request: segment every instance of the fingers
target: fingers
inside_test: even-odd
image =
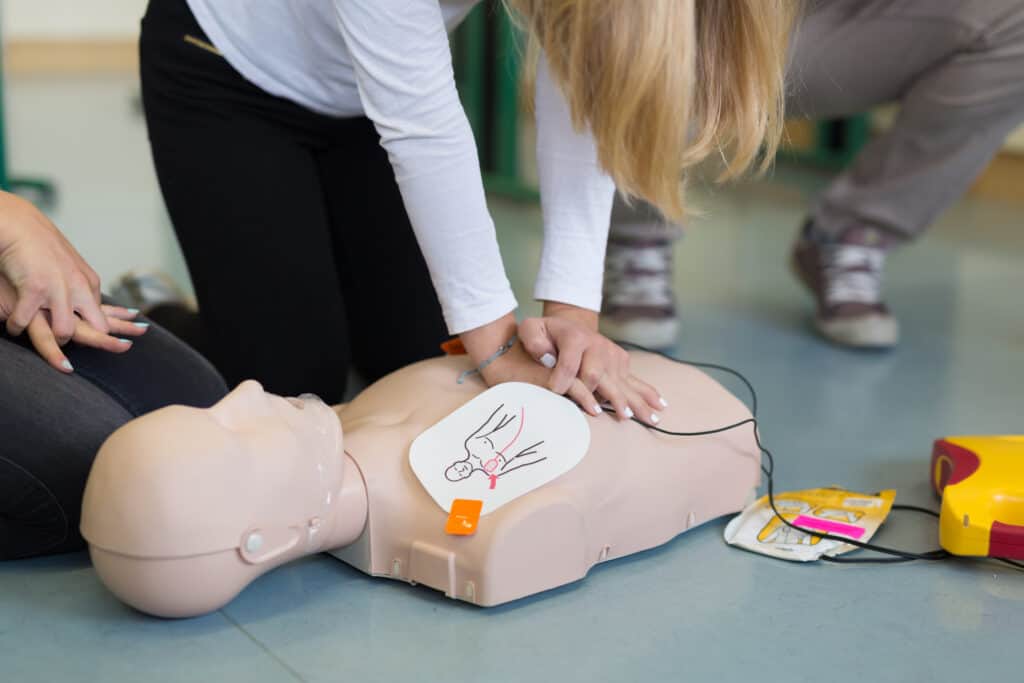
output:
[[[48,311],[40,311],[30,321],[25,329],[34,348],[47,363],[63,373],[73,373],[73,366],[62,351],[60,342],[51,325]],[[90,323],[73,316],[75,321],[75,327],[70,339],[79,344],[114,353],[124,353],[133,346],[131,339],[111,336],[92,327]],[[148,330],[148,323],[134,322],[110,318],[110,330],[116,334],[127,336],[140,336]]]
[[[571,329],[560,335],[558,342],[558,349],[557,360],[549,381],[549,389],[558,394],[566,394],[572,386],[580,370],[584,353],[587,348],[587,342],[586,335]]]
[[[79,256],[80,268],[88,286],[93,300],[98,307],[102,303],[101,281],[97,273]]]
[[[598,400],[595,396],[592,390],[587,388],[581,381],[577,379],[572,384],[566,395],[580,406],[587,413],[595,416],[600,415],[603,411]]]
[[[61,243],[63,244],[65,252],[69,255],[76,268],[77,268],[89,291],[90,298],[95,302],[97,306],[101,304],[102,298],[100,277],[88,263],[74,247],[63,233],[53,224],[48,222],[51,229],[55,235],[59,237]]]
[[[660,421],[659,412],[668,406],[657,390],[649,384],[632,375],[630,368],[630,356],[625,350],[597,333],[571,321],[550,317],[524,320],[519,327],[519,337],[526,352],[545,367],[554,366],[548,381],[548,388],[555,393],[567,395],[591,415],[598,415],[603,412],[600,406],[601,400],[607,401],[619,421],[634,419],[648,425],[657,425]]]
[[[92,291],[83,288],[73,292],[71,298],[71,303],[76,313],[84,320],[95,329],[101,332],[107,333],[110,329],[107,319],[102,310],[99,303],[93,298]]]
[[[668,403],[653,386],[634,376],[630,375],[628,381],[633,391],[641,397],[646,406],[656,411],[661,411],[668,407]]]
[[[634,419],[648,425],[657,425],[660,421],[659,412],[668,406],[654,387],[633,375],[630,370],[630,356],[617,345],[611,344],[603,361],[607,370],[598,383],[597,392],[611,403],[619,420]],[[586,376],[587,359],[585,359],[582,375]]]
[[[48,311],[50,327],[58,343],[62,346],[68,342],[75,333],[76,325],[79,320],[75,315],[70,303],[67,290],[60,285],[50,291],[50,295],[46,307]]]
[[[20,291],[13,311],[7,321],[7,331],[12,336],[19,336],[35,318],[39,312],[40,307],[45,300],[47,292],[44,282],[29,281],[25,284]]]
[[[115,318],[108,318],[109,332],[112,335],[133,337],[137,337],[146,333],[149,328],[149,323],[128,321]]]
[[[76,343],[98,349],[114,353],[123,353],[129,350],[132,346],[132,341],[128,339],[115,337],[92,328],[89,324],[83,321],[79,320],[73,338]]]
[[[43,314],[37,314],[26,327],[28,336],[33,346],[43,359],[56,369],[64,373],[71,373],[73,369],[71,364],[66,357],[56,339],[51,328]]]
[[[555,345],[548,332],[543,319],[531,318],[523,321],[519,326],[518,335],[521,343],[526,351],[538,362],[549,369],[555,368],[558,353]]]
[[[105,304],[100,307],[102,312],[108,319],[113,318],[128,321],[134,320],[139,313],[138,309],[109,305]]]
[[[578,376],[579,379],[591,393],[595,392],[608,374],[608,366],[607,359],[603,358],[596,352],[592,350],[588,350],[583,356]]]
[[[600,394],[611,406],[614,411],[616,418],[621,421],[625,421],[634,418],[635,412],[630,405],[629,398],[620,384],[613,377],[608,377],[602,382],[598,388]]]

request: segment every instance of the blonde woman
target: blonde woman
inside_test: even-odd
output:
[[[231,383],[253,375],[281,395],[314,389],[335,403],[350,360],[370,380],[434,352],[445,333],[458,334],[487,382],[530,381],[567,395],[595,416],[607,400],[618,416],[655,423],[664,404],[656,390],[631,376],[625,352],[597,332],[603,261],[614,188],[646,199],[673,217],[686,212],[680,181],[688,167],[710,154],[727,156],[726,177],[743,172],[766,145],[770,157],[780,134],[784,61],[794,3],[783,0],[510,0],[539,52],[535,92],[545,240],[534,296],[544,302],[544,316],[519,323],[485,200],[474,141],[453,82],[448,33],[474,7],[476,0],[268,0],[258,5],[238,0],[151,0],[141,38],[143,95],[154,160],[165,199],[194,281],[202,317],[201,347]]]
[[[932,222],[963,193],[1003,144],[1007,135],[1024,120],[1024,1],[1011,0],[816,0],[808,2],[792,46],[787,89],[787,111],[799,117],[828,118],[857,114],[883,103],[899,103],[899,114],[891,128],[874,138],[856,159],[824,191],[812,207],[793,247],[793,268],[816,300],[815,326],[824,339],[853,348],[889,348],[899,341],[899,323],[885,302],[882,286],[886,257],[891,250],[922,235]],[[651,346],[673,346],[678,338],[671,279],[673,229],[644,208],[617,207],[608,253],[602,329],[616,337]]]

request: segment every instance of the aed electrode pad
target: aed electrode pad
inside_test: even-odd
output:
[[[585,417],[574,403],[545,389],[525,383],[512,382],[495,386],[476,397],[419,435],[411,444],[409,458],[411,468],[430,495],[446,513],[456,498],[483,501],[481,514],[485,515],[551,481],[572,469],[582,460],[590,445],[590,431]]]

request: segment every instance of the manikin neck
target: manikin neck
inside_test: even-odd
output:
[[[341,490],[332,507],[331,527],[321,551],[336,550],[348,545],[359,538],[366,524],[368,511],[367,494],[363,477],[356,463],[348,454],[344,454],[344,473]]]

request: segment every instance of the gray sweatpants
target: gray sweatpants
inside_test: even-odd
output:
[[[791,117],[829,118],[860,113],[877,105],[894,102],[900,105],[894,125],[869,143],[850,167],[840,174],[819,198],[811,214],[819,230],[836,235],[851,226],[869,224],[886,230],[907,240],[923,232],[943,210],[959,198],[1002,145],[1009,133],[1024,120],[1024,0],[811,0],[794,38],[789,76],[787,110]],[[628,222],[619,208],[614,223]]]

